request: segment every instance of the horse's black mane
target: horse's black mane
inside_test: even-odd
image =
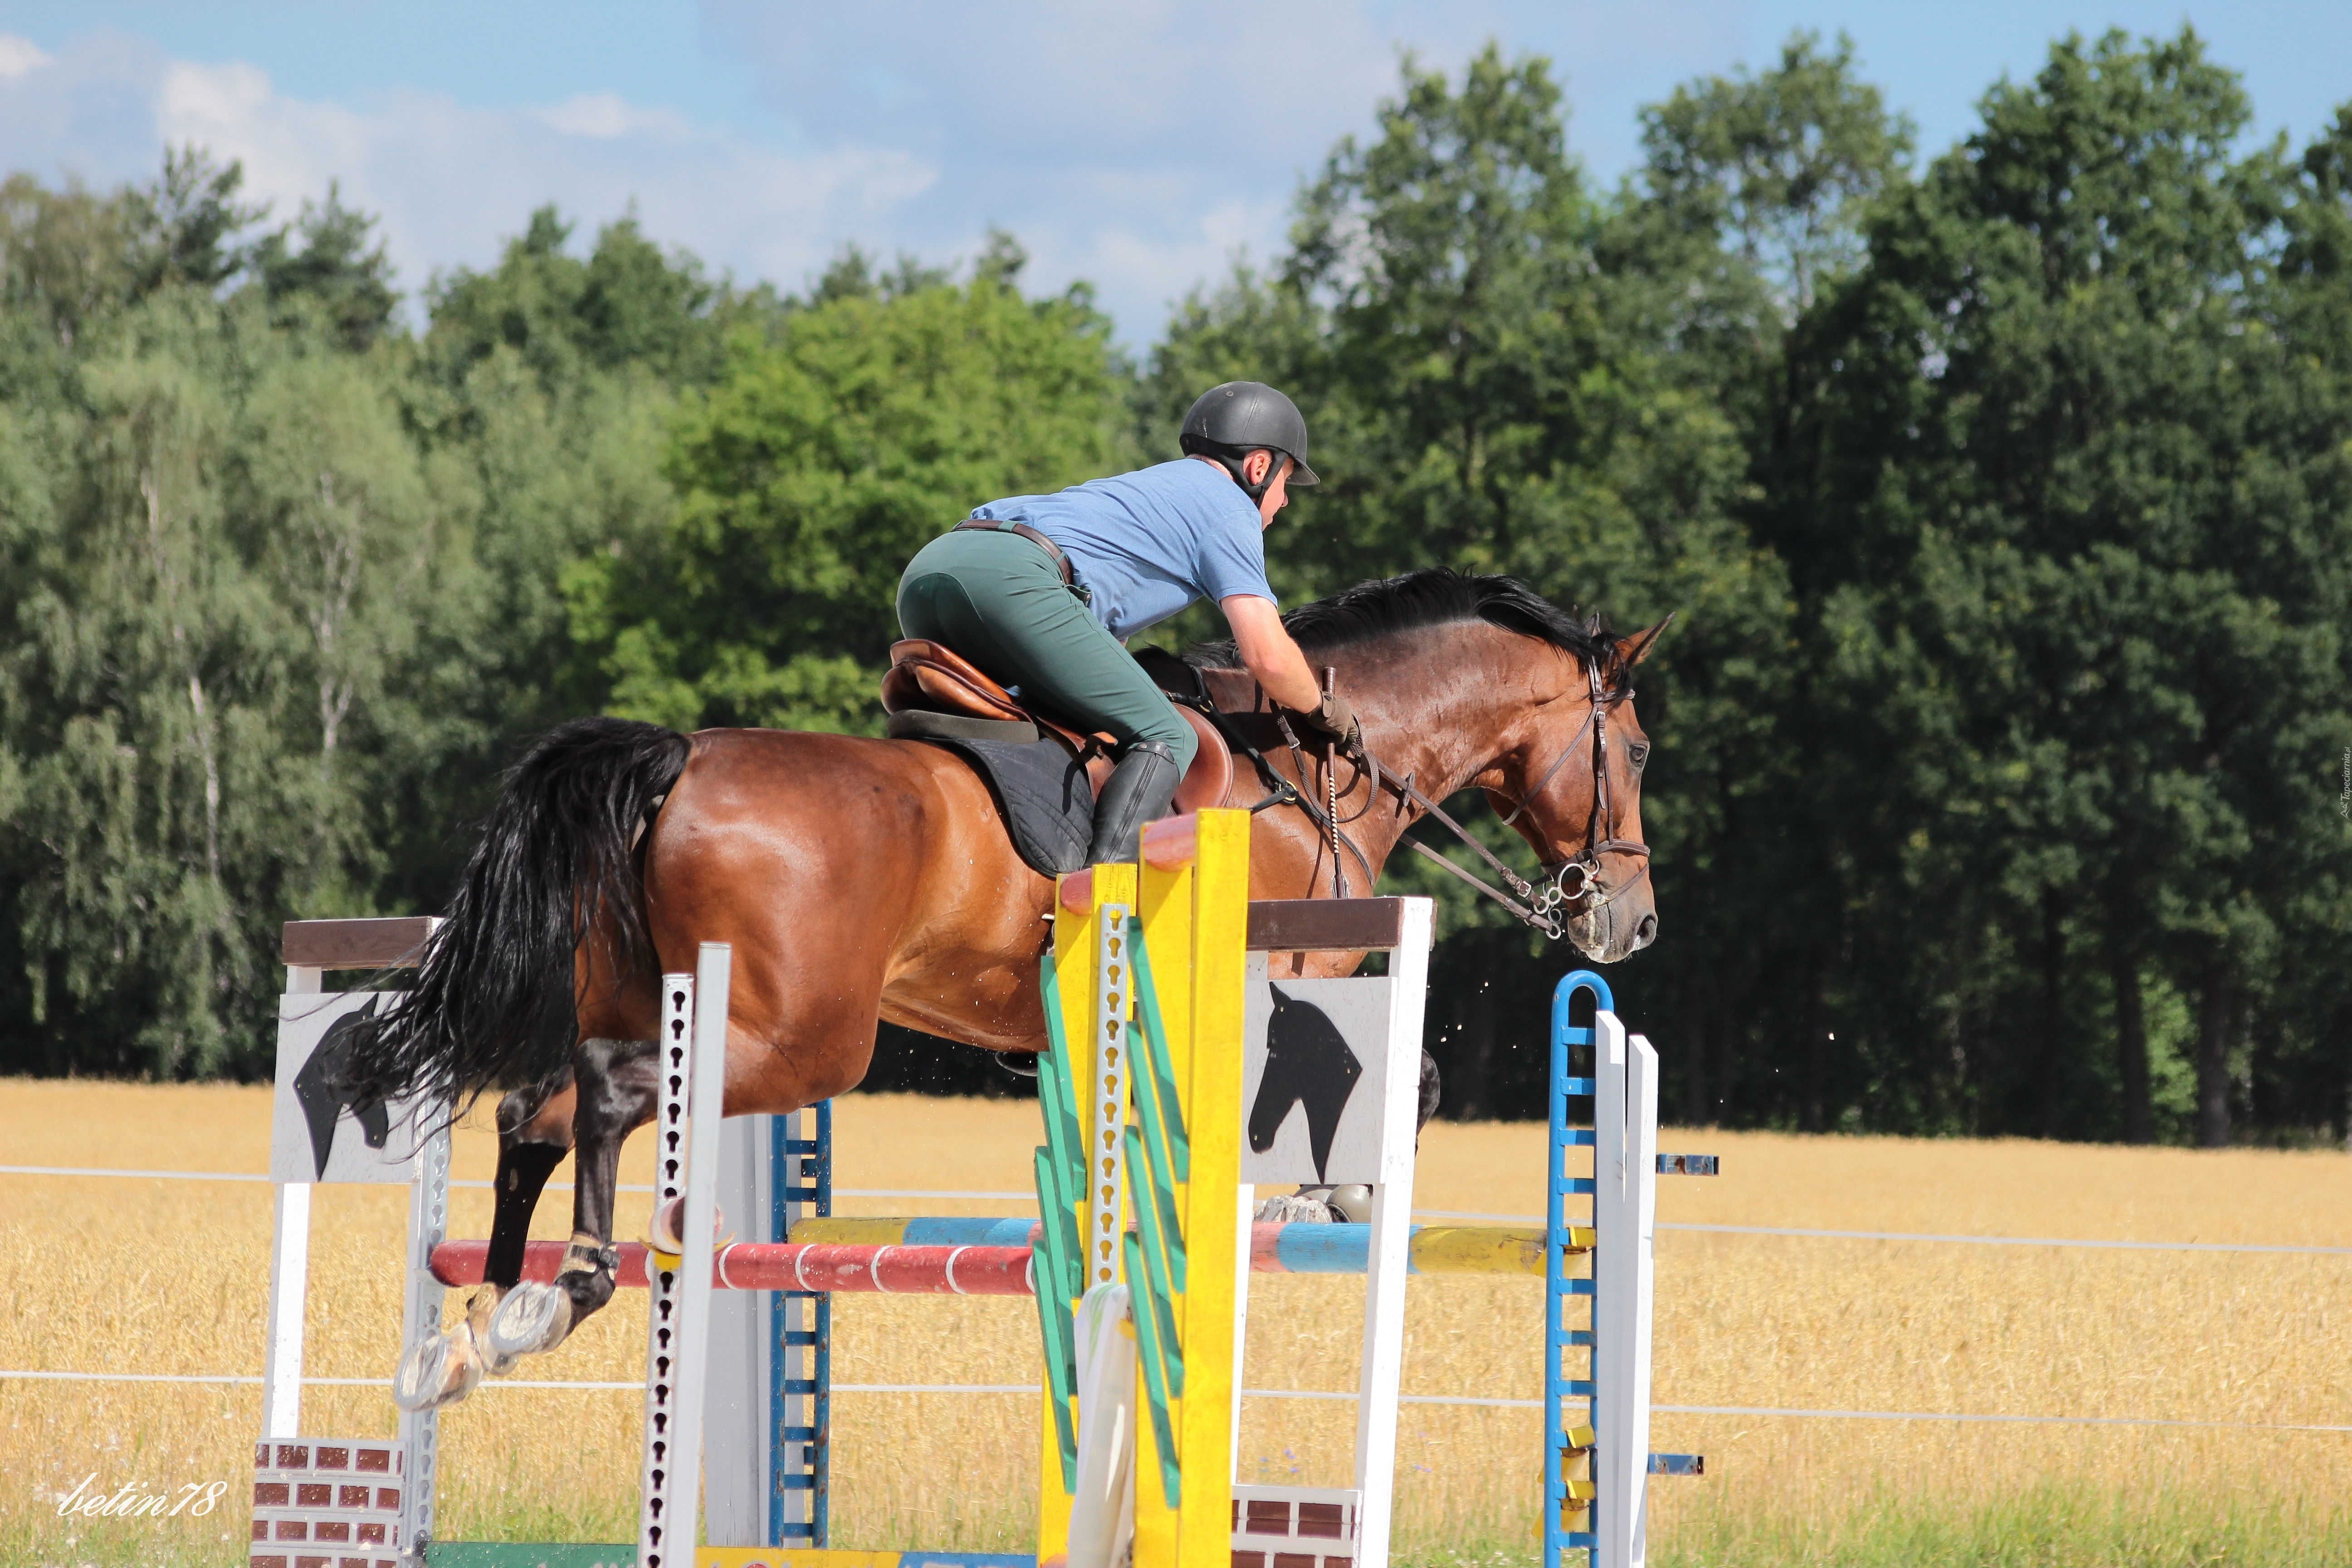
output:
[[[1608,669],[1614,661],[1614,645],[1598,614],[1580,622],[1513,576],[1461,574],[1444,567],[1433,567],[1362,584],[1287,613],[1283,624],[1305,652],[1329,651],[1391,634],[1478,620],[1545,641]],[[1229,640],[1194,645],[1183,656],[1195,668],[1233,668],[1241,667],[1235,644]]]

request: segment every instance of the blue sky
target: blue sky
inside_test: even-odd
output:
[[[27,3],[0,2],[0,142],[7,166],[107,184],[152,174],[165,141],[195,140],[246,163],[252,190],[289,215],[339,177],[347,200],[381,214],[404,288],[416,290],[436,268],[488,264],[534,205],[552,199],[587,232],[636,203],[650,232],[738,275],[798,288],[845,241],[943,260],[971,254],[989,223],[1012,228],[1033,251],[1032,287],[1092,279],[1129,342],[1149,343],[1171,301],[1245,251],[1262,258],[1281,245],[1289,198],[1341,135],[1368,130],[1374,103],[1395,86],[1400,50],[1451,69],[1488,39],[1549,57],[1569,86],[1571,142],[1594,174],[1613,184],[1635,161],[1637,109],[1692,77],[1767,63],[1794,28],[1851,33],[1864,73],[1916,121],[1926,152],[1968,133],[1976,99],[2000,75],[2030,76],[2066,29],[2171,33],[2190,21],[2220,60],[2245,73],[2262,132],[2305,139],[2352,95],[2352,19],[2342,2],[2203,5],[1986,0],[1966,8],[1823,0],[1655,0],[1644,5],[1452,0],[983,4],[509,3]]]

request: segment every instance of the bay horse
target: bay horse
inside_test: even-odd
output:
[[[425,1089],[461,1099],[519,1085],[500,1104],[495,1220],[483,1287],[457,1323],[411,1349],[394,1394],[412,1409],[453,1402],[523,1354],[551,1350],[614,1291],[614,1199],[622,1140],[654,1116],[658,975],[690,967],[699,942],[730,942],[735,953],[727,1035],[724,1114],[790,1112],[859,1084],[885,1019],[1011,1057],[1045,1047],[1037,961],[1049,945],[1053,884],[1017,856],[987,784],[962,757],[925,742],[751,729],[679,733],[639,721],[591,718],[551,731],[511,771],[415,981],[352,1055],[346,1081],[382,1097]],[[1478,786],[1560,880],[1564,932],[1589,959],[1611,963],[1652,942],[1658,925],[1639,822],[1639,784],[1649,746],[1632,708],[1631,675],[1664,625],[1622,640],[1573,618],[1515,579],[1426,570],[1362,585],[1290,613],[1284,623],[1313,663],[1335,667],[1378,771],[1360,764],[1339,794],[1350,887],[1362,893],[1426,804]],[[1336,862],[1325,829],[1295,805],[1266,805],[1269,779],[1243,766],[1225,804],[1261,806],[1252,838],[1251,897],[1287,900],[1332,894]],[[556,1284],[520,1283],[530,1215],[565,1152],[576,1152],[573,1236]],[[1266,711],[1228,643],[1189,654],[1220,710]],[[1273,744],[1263,764],[1318,804],[1331,787],[1312,754]],[[1361,953],[1276,955],[1286,974],[1349,973]]]

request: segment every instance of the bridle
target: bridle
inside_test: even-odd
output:
[[[1642,842],[1613,837],[1615,812],[1609,783],[1607,711],[1635,695],[1630,686],[1611,692],[1604,685],[1598,658],[1587,658],[1590,707],[1585,719],[1557,756],[1501,820],[1513,825],[1576,753],[1588,731],[1591,733],[1592,795],[1582,851],[1567,860],[1544,865],[1536,884],[1521,877],[1415,785],[1412,776],[1384,770],[1368,746],[1359,750],[1360,775],[1369,773],[1374,800],[1384,787],[1440,824],[1497,873],[1511,892],[1496,888],[1418,839],[1407,837],[1399,841],[1496,903],[1519,921],[1554,941],[1564,935],[1569,916],[1595,913],[1649,875],[1649,847]],[[1252,759],[1273,793],[1248,808],[1255,812],[1294,804],[1307,815],[1333,848],[1337,886],[1340,847],[1352,853],[1370,884],[1376,873],[1360,850],[1341,833],[1334,799],[1328,810],[1275,770],[1258,749],[1237,737],[1209,703],[1201,705],[1236,751]],[[1638,856],[1644,861],[1639,871],[1612,889],[1602,886],[1601,858],[1608,853]],[[1301,782],[1308,776],[1304,749],[1278,709],[1276,721],[1297,763]],[[1353,794],[1354,781],[1344,790],[1327,791],[1335,796]]]
[[[1615,826],[1608,763],[1607,711],[1634,695],[1630,688],[1614,694],[1605,691],[1597,661],[1586,660],[1591,704],[1585,722],[1553,763],[1501,821],[1507,827],[1516,821],[1569,760],[1587,727],[1591,728],[1593,785],[1583,853],[1545,869],[1550,879],[1537,905],[1539,914],[1567,904],[1591,900],[1585,913],[1595,912],[1648,874],[1649,847],[1640,841],[1607,837]],[[1642,857],[1643,869],[1613,890],[1601,887],[1600,857],[1612,853]],[[1573,889],[1568,884],[1571,872],[1577,879]]]

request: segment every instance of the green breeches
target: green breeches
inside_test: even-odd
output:
[[[1156,741],[1169,746],[1181,768],[1189,767],[1198,747],[1195,733],[1145,672],[1062,581],[1055,563],[1033,542],[1010,533],[974,531],[944,534],[921,549],[903,574],[896,604],[904,635],[944,643],[1003,686],[1018,687],[1023,698],[1076,729],[1108,731],[1123,748],[1138,741]]]

